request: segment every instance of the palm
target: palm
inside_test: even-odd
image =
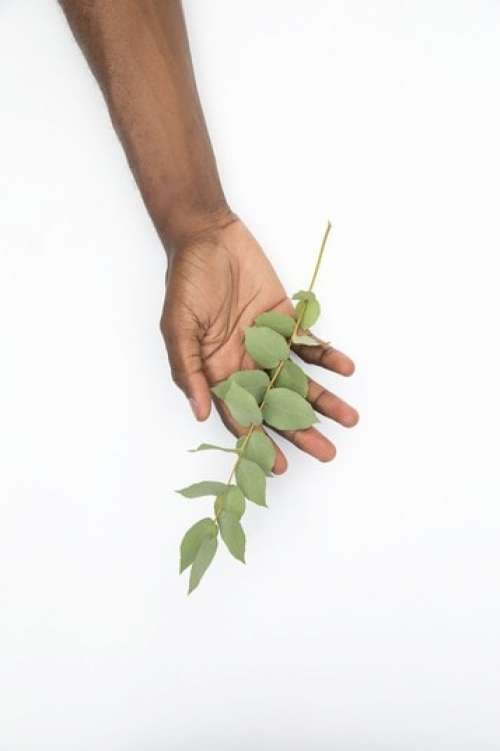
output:
[[[277,309],[290,311],[292,306],[281,283],[267,258],[260,247],[242,224],[227,227],[222,238],[219,234],[216,242],[206,240],[192,246],[175,260],[168,281],[168,291],[166,307],[174,307],[181,311],[181,319],[195,324],[198,329],[201,347],[201,356],[204,370],[210,385],[225,379],[235,371],[253,366],[252,361],[246,353],[243,344],[243,334],[246,327],[252,324],[256,316],[263,311]]]

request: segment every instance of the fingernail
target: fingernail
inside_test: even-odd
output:
[[[194,415],[198,420],[198,404],[195,398],[189,398],[189,402]]]

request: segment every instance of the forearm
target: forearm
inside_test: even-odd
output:
[[[71,27],[103,91],[114,126],[123,144],[129,163],[154,223],[167,248],[176,248],[187,238],[215,223],[227,221],[230,214],[224,196],[196,88],[180,0],[60,0]]]

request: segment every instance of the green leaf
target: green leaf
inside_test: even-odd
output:
[[[241,519],[245,511],[246,504],[244,496],[240,488],[232,485],[224,497],[224,511],[232,513],[237,519]]]
[[[188,566],[192,564],[195,559],[200,547],[205,539],[217,536],[217,526],[213,520],[209,518],[205,518],[194,524],[186,533],[181,541],[180,550],[180,573],[182,573]]]
[[[253,326],[246,329],[245,334],[245,346],[247,351],[255,361],[265,368],[271,368],[276,367],[281,360],[287,359],[289,352],[289,347],[287,342],[281,335],[269,328],[264,326],[259,327]]]
[[[297,334],[292,338],[293,344],[308,346],[318,346],[322,343],[313,337],[309,335],[304,335],[306,334],[301,335]]]
[[[241,425],[245,427],[253,424],[260,425],[262,422],[262,414],[255,397],[235,382],[232,382],[224,397],[224,402],[227,406],[233,418]]]
[[[287,338],[291,337],[295,326],[295,321],[291,316],[275,312],[266,312],[259,315],[255,320],[255,325],[259,327],[265,326]]]
[[[300,324],[304,329],[308,329],[316,323],[320,315],[321,310],[319,302],[314,298],[300,301],[296,306],[295,311],[296,320],[300,320]]]
[[[229,379],[234,381],[240,386],[253,395],[258,403],[262,401],[265,392],[269,384],[269,376],[264,371],[255,369],[251,370],[236,371]]]
[[[213,481],[202,481],[177,491],[175,491],[187,498],[196,498],[206,496],[218,496],[225,492],[228,486],[224,483]]]
[[[252,461],[242,457],[237,464],[235,474],[238,485],[246,497],[257,504],[262,506],[266,506],[266,499],[265,495],[266,487],[266,480],[264,472],[260,466]]]
[[[235,453],[235,449],[227,448],[212,444],[202,443],[195,449],[190,449],[189,451],[190,453],[203,451],[210,450],[219,450],[224,452]]]
[[[230,379],[225,379],[227,380],[222,381],[211,388],[212,393],[221,399],[223,399],[229,388],[231,382]]]
[[[203,576],[213,559],[217,550],[218,543],[216,535],[215,537],[205,538],[198,551],[192,566],[190,574],[188,594],[190,594],[199,584]]]
[[[253,431],[250,437],[246,443],[243,452],[244,457],[256,463],[263,469],[266,474],[270,473],[274,465],[276,452],[273,443],[263,431]],[[237,442],[237,446],[240,450],[247,436],[242,436]]]
[[[312,291],[307,291],[301,290],[294,294],[292,298],[294,300],[307,301],[316,299],[316,294]]]
[[[269,383],[269,377],[265,371],[254,369],[248,370],[238,371],[234,373],[227,379],[221,382],[212,388],[212,392],[217,396],[223,400],[232,382],[235,382],[253,395],[258,403],[262,401],[265,392]]]
[[[296,392],[306,398],[308,391],[308,378],[304,371],[295,363],[288,359],[284,364],[279,375],[276,380],[276,387],[286,388]]]
[[[305,429],[318,421],[311,406],[304,398],[297,393],[286,388],[273,388],[266,397],[266,401],[263,407],[263,413],[265,421],[270,425],[281,430],[288,430]]]
[[[219,520],[221,536],[231,554],[237,559],[245,564],[245,534],[238,518],[229,511],[223,511]]]
[[[223,511],[227,511],[233,514],[237,519],[241,519],[245,511],[246,505],[245,498],[242,492],[238,487],[231,485],[226,493],[218,497],[215,502],[214,508],[216,516],[219,517]]]
[[[214,512],[216,517],[217,517],[222,513],[224,505],[224,495],[222,495],[217,497],[214,503]]]

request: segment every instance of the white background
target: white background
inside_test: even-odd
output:
[[[321,465],[291,449],[289,474],[272,482],[270,510],[251,508],[247,514],[248,566],[242,567],[222,549],[196,595],[186,599],[186,581],[177,575],[178,543],[186,528],[210,507],[208,501],[184,502],[172,489],[207,476],[222,480],[229,464],[224,456],[186,454],[200,440],[224,442],[224,431],[215,417],[197,426],[180,392],[172,385],[159,329],[165,260],[108,120],[104,103],[53,0],[20,0],[0,5],[0,620],[0,751],[190,751],[197,748],[221,751],[423,751],[500,749],[499,604],[500,528],[498,297],[500,134],[500,4],[492,0],[278,1],[191,0],[186,7],[199,84],[228,197],[263,244],[291,292],[307,283],[326,217],[336,224],[318,288],[325,309],[319,332],[353,356],[359,368],[350,383],[329,375],[326,382],[360,409],[362,421],[353,432],[325,425],[339,452],[332,465]]]

